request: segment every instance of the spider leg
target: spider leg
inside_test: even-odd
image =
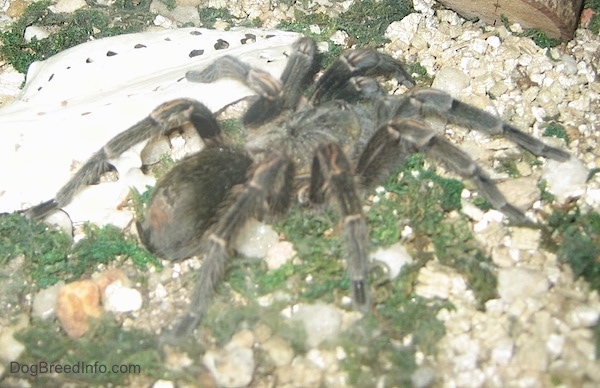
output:
[[[396,107],[395,112],[390,112],[395,117],[411,117],[416,118],[431,115],[435,115],[446,119],[452,123],[468,128],[486,132],[493,135],[501,135],[505,137],[536,155],[545,157],[559,161],[564,161],[570,158],[568,153],[560,149],[550,146],[509,124],[504,122],[499,118],[482,110],[453,98],[445,92],[433,89],[421,89],[413,92],[408,96],[408,100]]]
[[[110,170],[110,160],[119,156],[134,145],[157,135],[166,134],[173,129],[191,121],[203,140],[209,143],[221,142],[219,126],[211,111],[201,103],[190,99],[177,99],[163,104],[158,107],[148,116],[128,129],[114,137],[91,157],[58,192],[54,199],[50,200],[25,211],[26,216],[36,219],[43,218],[52,211],[67,205],[81,188],[96,183],[102,174]]]
[[[287,63],[281,77],[281,82],[268,73],[254,68],[231,56],[226,56],[217,60],[202,71],[187,71],[186,78],[192,82],[214,82],[222,78],[230,78],[241,82],[257,93],[259,98],[249,106],[243,120],[245,126],[252,128],[258,127],[276,118],[282,111],[296,108],[302,96],[301,89],[313,67],[314,57],[316,50],[316,43],[310,38],[304,37],[299,39],[294,43]]]
[[[409,88],[415,87],[414,81],[404,68],[401,63],[388,55],[379,52],[373,49],[363,48],[347,52],[331,65],[318,81],[312,94],[310,100],[315,103],[341,98],[347,100],[349,94],[354,100],[362,95],[369,97],[374,96],[374,84],[358,77],[367,77],[384,76],[389,78],[393,77],[400,83]],[[375,93],[377,97],[380,93]]]
[[[365,312],[369,306],[368,287],[366,281],[368,258],[367,252],[368,240],[368,230],[359,195],[358,195],[351,166],[341,147],[333,142],[319,147],[316,152],[313,161],[309,191],[309,199],[315,203],[322,203],[327,195],[335,197],[338,202],[343,220],[343,237],[347,260],[347,270],[351,285],[352,298],[356,308]]]
[[[236,80],[244,84],[261,96],[269,100],[273,100],[279,98],[281,94],[282,88],[281,82],[276,79],[267,72],[254,68],[234,57],[230,56],[223,56],[201,71],[187,71],[186,76],[187,80],[191,82],[206,83],[211,83],[223,78],[228,78]]]
[[[379,128],[367,145],[360,158],[357,167],[357,172],[362,179],[365,186],[370,187],[380,183],[390,171],[403,163],[410,154],[417,152],[423,152],[442,162],[449,170],[463,177],[472,180],[479,191],[490,203],[494,208],[502,212],[514,221],[521,222],[527,222],[528,220],[524,213],[509,203],[490,178],[466,153],[442,136],[437,135],[422,122],[410,119],[399,119]]]
[[[258,165],[240,193],[232,204],[222,216],[218,218],[217,224],[205,241],[205,258],[200,269],[192,295],[189,310],[170,332],[165,334],[167,340],[185,338],[194,330],[210,305],[214,296],[216,288],[223,278],[230,256],[229,251],[230,244],[246,221],[252,217],[260,220],[266,215],[284,213],[290,205],[294,171],[292,162],[288,158],[281,156],[274,156]]]

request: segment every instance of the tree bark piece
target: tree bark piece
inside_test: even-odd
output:
[[[505,16],[511,24],[518,23],[525,29],[534,28],[541,30],[546,33],[549,37],[558,38],[564,41],[572,39],[575,30],[577,26],[582,7],[582,0],[438,0],[441,4],[455,11],[465,18],[477,18],[491,25],[501,25],[501,16]]]

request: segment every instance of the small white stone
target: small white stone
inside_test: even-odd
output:
[[[523,333],[517,338],[517,345],[514,362],[518,364],[523,370],[536,371],[542,372],[546,370],[548,366],[549,358],[546,349],[546,344],[539,340],[530,336],[529,334]]]
[[[206,352],[203,358],[203,363],[213,376],[217,382],[218,386],[226,388],[239,388],[247,386],[252,380],[255,367],[255,363],[252,350],[244,347],[234,347],[220,351],[210,350]]]
[[[255,341],[254,334],[251,330],[246,329],[234,334],[229,342],[225,347],[226,349],[238,347],[247,348],[251,348],[254,344]]]
[[[158,26],[166,29],[170,29],[174,27],[175,23],[171,20],[161,15],[157,15],[153,21],[154,26]]]
[[[573,328],[591,327],[597,323],[600,315],[600,311],[596,308],[591,307],[583,305],[581,305],[574,308],[568,312],[565,319],[568,324]]]
[[[563,350],[565,342],[565,336],[558,334],[550,334],[546,342],[546,348],[549,352],[551,356],[556,357],[560,356]]]
[[[419,23],[423,16],[417,13],[412,13],[403,18],[402,20],[391,23],[388,27],[386,31],[386,36],[393,41],[398,41],[402,43],[401,48],[405,49],[412,44],[412,42],[418,29]]]
[[[58,296],[59,290],[65,285],[64,281],[60,281],[54,285],[40,291],[34,296],[32,304],[32,316],[37,317],[43,320],[47,319],[55,315],[55,311],[56,301]]]
[[[276,366],[282,366],[290,364],[294,356],[294,352],[289,343],[280,337],[276,336],[273,336],[263,343],[261,346],[269,355],[273,361]]]
[[[488,44],[489,45],[494,48],[499,48],[501,44],[501,41],[499,37],[495,35],[494,35],[487,37],[486,41]]]
[[[174,388],[175,386],[173,382],[172,381],[164,380],[157,380],[152,386],[152,388]]]
[[[28,26],[25,30],[24,35],[23,37],[26,42],[31,42],[31,40],[35,37],[38,41],[45,38],[49,36],[50,34],[47,30],[37,26]]]
[[[269,270],[273,270],[277,269],[286,263],[292,260],[297,254],[292,243],[288,241],[279,241],[270,247],[267,251],[265,259],[267,266]]]
[[[380,248],[372,254],[372,260],[380,262],[384,264],[388,270],[389,279],[395,279],[399,274],[403,266],[413,263],[413,259],[401,243],[398,242],[384,249]]]
[[[250,258],[265,258],[269,248],[279,241],[279,237],[278,235],[271,226],[258,221],[256,219],[252,218],[243,226],[234,240],[233,245],[234,249],[243,255]]]
[[[419,367],[411,376],[411,380],[413,387],[420,388],[424,388],[432,386],[436,376],[435,369],[431,367]]]
[[[541,237],[541,230],[531,229],[533,228],[529,228],[513,227],[511,235],[511,248],[521,249],[522,250],[536,250],[539,248],[539,244]]]
[[[585,184],[588,174],[588,170],[580,160],[572,156],[570,159],[562,163],[552,160],[546,161],[543,169],[542,178],[546,180],[548,190],[562,201],[572,197],[580,196],[585,190]]]
[[[321,28],[317,25],[310,25],[309,28],[311,33],[316,34],[320,34],[321,32]]]
[[[14,338],[13,334],[27,327],[29,321],[27,315],[22,315],[17,323],[8,327],[4,327],[0,333],[0,360],[1,360],[7,363],[17,360],[21,354],[25,351],[25,346]]]
[[[344,31],[340,30],[336,30],[330,37],[330,40],[335,44],[340,46],[344,46],[348,43],[349,37],[349,35]]]
[[[432,88],[438,89],[444,91],[453,97],[458,98],[464,89],[468,87],[470,83],[470,79],[464,72],[457,68],[453,67],[443,67],[437,74],[432,84]]]
[[[491,360],[497,365],[507,365],[510,361],[513,355],[514,345],[513,341],[510,338],[506,337],[492,344]]]
[[[342,317],[338,310],[330,305],[320,304],[302,305],[298,306],[297,311],[292,315],[292,319],[303,323],[307,337],[306,338],[306,343],[309,348],[315,348],[322,342],[326,340],[335,338],[340,330]]]
[[[87,3],[83,0],[58,0],[54,6],[54,11],[60,13],[71,13],[77,10],[87,6]]]
[[[467,289],[465,281],[463,277],[455,272],[451,269],[440,264],[434,261],[430,261],[427,265],[420,270],[417,279],[417,284],[414,290],[416,294],[425,298],[435,298],[448,299],[450,295],[462,295]]]
[[[547,291],[549,287],[549,282],[543,274],[526,268],[501,268],[498,272],[498,293],[503,300],[510,302],[516,299],[522,299],[538,295]]]
[[[123,286],[120,280],[117,280],[106,287],[103,296],[103,305],[105,310],[115,312],[130,312],[139,310],[142,306],[142,297],[140,292],[135,289]]]

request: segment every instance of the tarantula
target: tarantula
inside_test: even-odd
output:
[[[100,175],[110,169],[109,160],[118,156],[135,144],[154,136],[166,134],[186,123],[191,123],[206,144],[203,150],[182,160],[156,184],[143,220],[137,222],[139,236],[146,247],[160,257],[176,260],[200,254],[205,255],[187,314],[176,325],[171,333],[180,338],[194,330],[210,303],[216,287],[223,277],[230,254],[230,243],[247,220],[252,217],[261,220],[268,216],[285,215],[296,195],[302,203],[321,204],[331,199],[338,205],[353,303],[360,311],[368,310],[369,297],[366,279],[368,260],[368,228],[361,204],[361,194],[381,183],[413,153],[424,152],[443,163],[451,171],[472,181],[492,206],[516,221],[526,221],[524,213],[509,203],[482,169],[464,152],[429,128],[424,120],[428,116],[438,116],[458,125],[504,136],[534,154],[561,161],[570,158],[568,153],[549,146],[488,113],[454,99],[442,91],[414,88],[414,82],[397,60],[373,49],[355,49],[344,54],[319,77],[306,98],[304,92],[316,74],[315,62],[316,44],[312,39],[304,37],[295,42],[286,67],[280,80],[231,56],[222,57],[203,70],[187,72],[186,77],[191,82],[214,82],[222,78],[233,78],[248,86],[258,95],[242,118],[246,128],[258,128],[257,139],[243,147],[234,146],[224,137],[214,116],[202,103],[189,99],[179,99],[163,103],[141,121],[115,137],[93,155],[53,199],[30,209],[26,214],[37,219],[67,204],[81,187],[96,182]],[[411,89],[405,96],[391,96],[383,92],[375,77],[393,78]]]

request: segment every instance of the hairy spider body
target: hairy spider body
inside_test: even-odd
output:
[[[169,259],[179,259],[198,254],[204,255],[188,312],[167,335],[182,338],[194,329],[210,304],[218,283],[222,280],[231,251],[231,243],[248,219],[284,215],[288,210],[295,195],[301,192],[309,203],[321,204],[331,199],[338,205],[352,298],[356,308],[365,312],[370,305],[367,278],[368,229],[361,202],[362,194],[382,182],[414,152],[423,152],[442,162],[449,170],[473,181],[482,195],[497,209],[519,222],[528,220],[523,212],[508,203],[485,172],[464,152],[430,129],[424,120],[427,116],[438,116],[465,127],[503,135],[534,154],[564,161],[570,156],[565,152],[549,146],[491,115],[454,99],[445,93],[431,89],[412,90],[404,96],[389,96],[383,92],[373,77],[378,76],[393,78],[408,87],[415,85],[399,62],[386,55],[370,49],[356,49],[345,54],[319,77],[307,98],[302,93],[314,74],[315,41],[302,37],[294,45],[287,66],[279,80],[232,57],[222,57],[203,70],[186,73],[188,80],[196,82],[215,82],[222,78],[233,78],[249,86],[258,96],[244,114],[243,122],[250,130],[257,129],[256,138],[241,148],[234,146],[223,136],[213,115],[204,105],[189,99],[176,100],[160,105],[145,119],[114,138],[91,158],[54,199],[28,210],[31,217],[40,217],[70,201],[79,188],[93,182],[108,168],[108,161],[136,143],[155,135],[164,134],[189,121],[205,142],[206,148],[184,159],[157,183],[143,219],[137,223],[140,238],[152,252]]]

